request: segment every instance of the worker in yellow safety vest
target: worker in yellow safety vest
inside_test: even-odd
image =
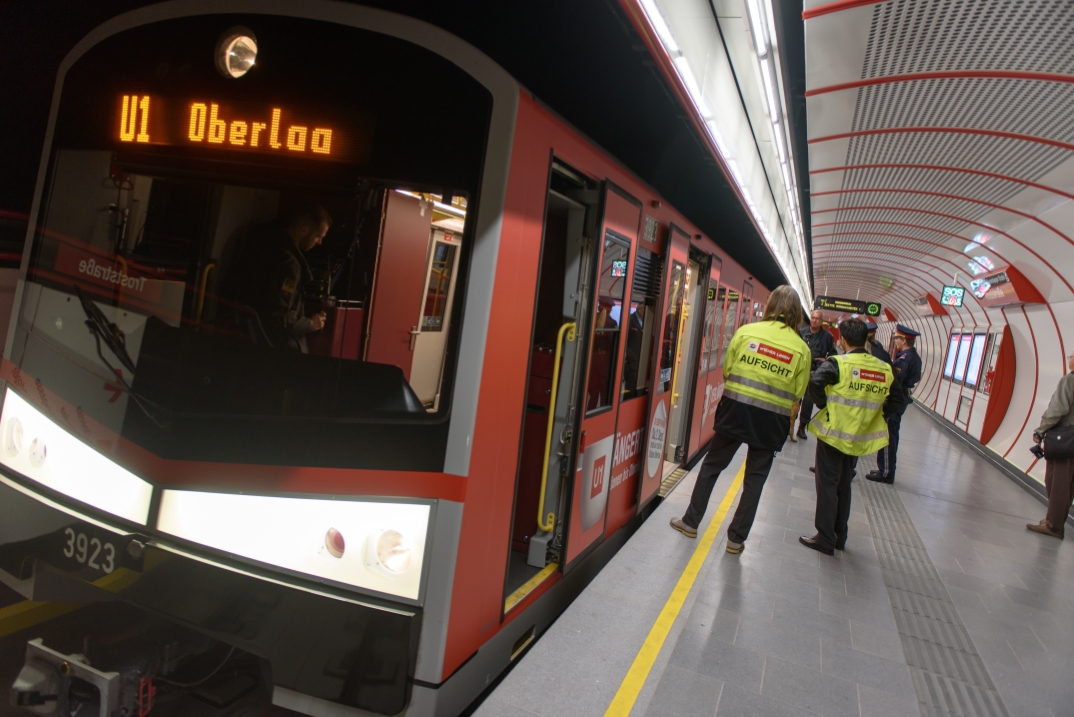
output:
[[[904,394],[889,365],[866,351],[867,329],[865,322],[851,318],[839,324],[841,355],[830,358],[812,373],[809,385],[810,396],[821,410],[807,427],[818,439],[815,461],[815,478],[817,497],[815,518],[816,536],[798,538],[803,545],[828,555],[845,549],[851,501],[851,482],[857,457],[878,451],[888,444],[887,417],[898,412],[904,404]]]
[[[724,357],[723,374],[723,393],[716,410],[715,431],[697,478],[689,507],[683,517],[671,519],[671,527],[694,539],[719,474],[727,467],[742,444],[748,444],[742,498],[727,532],[726,552],[740,553],[754,521],[762,490],[772,466],[775,452],[780,451],[790,432],[792,408],[803,396],[808,382],[812,355],[798,331],[805,319],[800,296],[792,287],[784,285],[774,289],[768,300],[760,321],[740,327],[734,335]]]

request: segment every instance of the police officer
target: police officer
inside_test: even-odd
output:
[[[866,352],[890,365],[893,363],[890,355],[886,349],[875,339],[875,333],[878,327],[876,323],[872,321],[865,321],[867,331]]]
[[[804,319],[800,297],[792,287],[784,285],[775,289],[770,296],[760,321],[742,326],[734,335],[724,358],[724,391],[715,415],[715,433],[699,472],[688,509],[681,519],[672,518],[671,527],[694,539],[719,475],[729,464],[742,443],[748,444],[743,493],[727,533],[726,552],[741,553],[754,520],[763,487],[772,465],[775,453],[781,449],[789,433],[792,407],[804,394],[809,378],[811,355],[798,330]]]
[[[922,372],[922,361],[914,345],[920,333],[897,323],[895,337],[896,356],[891,366],[903,392],[906,396],[906,401],[899,411],[889,416],[888,420],[889,442],[887,447],[880,450],[877,456],[877,470],[867,473],[866,478],[872,481],[890,484],[894,482],[901,421],[907,407],[912,401],[912,390],[920,380]]]
[[[821,365],[826,358],[836,354],[836,347],[832,334],[823,327],[823,313],[818,309],[814,309],[810,315],[809,328],[804,332],[802,337],[811,350],[812,360],[811,370],[815,369]],[[812,416],[813,404],[807,394],[802,402],[799,414],[799,424],[796,436],[800,439],[807,439],[806,426]]]
[[[828,555],[845,548],[851,502],[851,477],[857,457],[877,451],[889,442],[885,419],[903,408],[904,396],[890,366],[866,351],[867,330],[863,321],[851,318],[840,323],[840,347],[845,353],[828,360],[812,374],[808,390],[820,410],[807,429],[818,438],[815,478],[817,494],[815,521],[816,536],[798,538],[803,545]]]

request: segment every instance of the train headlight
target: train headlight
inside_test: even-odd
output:
[[[24,438],[24,430],[22,422],[16,417],[13,416],[8,419],[4,433],[4,443],[7,454],[12,457],[17,456],[22,450]]]
[[[257,41],[252,31],[243,27],[236,27],[224,33],[217,45],[216,52],[216,65],[218,69],[225,77],[236,78],[242,77],[252,68],[255,63],[258,51]]]
[[[31,480],[78,501],[133,522],[143,524],[147,521],[153,485],[130,472],[73,435],[60,423],[8,388],[5,393],[0,425],[2,429],[4,450],[0,452],[0,463]],[[61,415],[69,415],[64,407],[54,405],[52,409]],[[32,437],[27,446],[26,437]]]
[[[423,561],[432,510],[431,501],[409,503],[333,498],[242,495],[168,489],[162,492],[157,528],[162,532],[268,565],[330,581],[416,600],[419,596]]]
[[[392,577],[403,575],[408,570],[411,561],[412,547],[409,540],[399,531],[393,529],[374,531],[368,538],[366,554],[366,563],[369,567]]]

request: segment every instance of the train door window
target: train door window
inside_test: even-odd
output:
[[[630,312],[626,325],[627,337],[623,366],[622,401],[648,394],[652,377],[652,345],[656,323],[656,314],[659,298],[662,267],[659,257],[653,252],[644,248],[639,248],[635,261],[635,269],[632,286]]]
[[[623,304],[629,259],[629,243],[607,231],[604,242],[601,262],[598,268],[597,293],[587,386],[586,411],[591,413],[608,408],[612,403],[620,333],[623,320]]]
[[[677,354],[684,289],[684,282],[686,278],[685,268],[680,262],[673,262],[672,267],[670,285],[667,301],[667,314],[665,320],[665,327],[660,350],[660,369],[658,393],[662,393],[670,389]]]
[[[743,283],[743,287],[740,305],[742,314],[738,326],[743,326],[751,322],[752,309],[753,303],[752,299],[753,295],[753,285],[747,281]]]
[[[739,293],[736,291],[728,290],[727,295],[727,309],[726,309],[722,335],[721,353],[724,353],[728,349],[737,326],[739,297]]]
[[[439,401],[442,373],[447,345],[446,343],[459,251],[458,235],[451,231],[459,220],[445,219],[438,223],[448,225],[449,229],[433,224],[421,311],[417,319],[417,333],[413,334],[414,349],[410,380],[412,387],[424,405],[435,412]]]
[[[689,425],[689,412],[695,385],[698,353],[698,341],[700,337],[703,316],[699,311],[703,298],[700,265],[692,258],[688,263],[684,284],[683,305],[679,321],[678,354],[674,363],[671,403],[668,421],[668,436],[664,460],[680,463],[686,458],[686,442]]]
[[[713,309],[713,318],[710,337],[711,350],[708,359],[708,370],[711,371],[717,369],[721,353],[721,337],[726,306],[726,287],[719,287],[717,291]]]
[[[709,359],[714,347],[712,343],[716,299],[717,293],[716,282],[711,281],[702,298],[705,306],[705,315],[703,328],[701,354],[699,368],[699,376],[707,375],[709,368]]]

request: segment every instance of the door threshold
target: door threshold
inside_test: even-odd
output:
[[[504,605],[504,613],[507,613],[519,604],[531,593],[558,570],[560,564],[552,562],[506,598]]]

